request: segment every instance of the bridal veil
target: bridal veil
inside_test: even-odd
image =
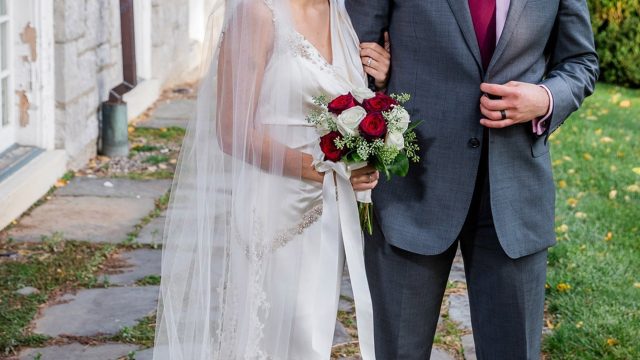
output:
[[[301,258],[293,256],[284,267],[272,261],[276,252],[284,245],[294,255],[302,243],[288,240],[300,231],[300,218],[291,215],[291,204],[287,199],[297,192],[303,197],[305,189],[291,186],[300,183],[302,166],[301,153],[284,144],[296,143],[295,134],[290,126],[265,126],[258,118],[260,109],[268,108],[272,114],[285,113],[303,105],[306,95],[292,87],[304,83],[305,73],[293,71],[279,75],[292,81],[279,82],[277,76],[264,80],[265,69],[279,57],[287,56],[287,44],[276,40],[275,34],[283,27],[294,28],[289,11],[289,0],[218,0],[210,17],[208,35],[211,45],[207,47],[197,105],[197,115],[189,122],[172,190],[163,239],[163,258],[154,359],[187,360],[269,359],[272,353],[281,354],[275,360],[285,359],[294,326],[286,320],[294,317],[296,296],[300,285],[294,278],[300,276]],[[282,267],[290,281],[279,283],[272,275],[275,266]],[[348,57],[360,65],[356,47]],[[277,289],[278,299],[271,297],[265,288]],[[345,36],[356,36],[350,27]]]

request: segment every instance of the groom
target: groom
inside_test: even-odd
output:
[[[408,92],[414,97],[407,107],[413,118],[426,120],[417,130],[423,150],[422,164],[411,169],[409,176],[380,184],[374,193],[377,227],[365,246],[366,263],[374,310],[377,360],[429,359],[441,304],[452,262],[459,245],[464,259],[477,355],[479,359],[494,360],[539,359],[543,316],[547,249],[555,243],[554,222],[554,186],[549,151],[549,137],[593,90],[599,72],[586,0],[346,0],[346,5],[361,41],[382,41],[383,32],[389,30],[391,37],[392,68],[388,90],[393,93]]]

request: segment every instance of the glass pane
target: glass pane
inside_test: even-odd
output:
[[[7,22],[3,22],[5,23],[0,24],[0,70],[3,71],[7,69],[7,62],[8,40],[8,26]]]
[[[9,85],[8,78],[4,78],[1,82],[1,98],[0,102],[1,106],[2,124],[3,127],[9,125],[9,101],[8,97],[9,93]]]
[[[0,16],[8,14],[7,13],[6,0],[0,0]]]

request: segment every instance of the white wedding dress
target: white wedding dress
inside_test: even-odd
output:
[[[301,153],[311,154],[317,151],[319,134],[305,119],[314,108],[313,97],[324,94],[331,98],[366,85],[366,79],[360,60],[358,42],[342,0],[331,0],[331,33],[333,60],[330,64],[311,43],[295,30],[287,0],[239,0],[226,3],[222,37],[200,89],[197,117],[190,123],[180,161],[179,174],[174,183],[165,234],[162,281],[154,359],[189,360],[219,359],[328,360],[330,356],[340,293],[341,275],[347,262],[355,298],[361,352],[364,360],[374,359],[372,308],[364,267],[362,236],[358,219],[355,196],[348,179],[348,171],[336,164],[326,172],[324,185],[307,181],[300,177]]]

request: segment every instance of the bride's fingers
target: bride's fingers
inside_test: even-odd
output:
[[[375,167],[371,166],[372,165],[367,165],[367,166],[354,170],[351,173],[352,177],[356,177],[356,176],[373,174],[378,172]]]
[[[377,186],[378,182],[377,180],[370,183],[365,183],[355,184],[353,185],[353,189],[356,191],[365,191],[374,189]]]
[[[388,71],[390,65],[389,62],[385,61],[381,61],[378,59],[373,58],[366,56],[365,57],[361,57],[361,61],[365,69],[371,69],[375,70],[384,74]]]
[[[369,184],[373,182],[375,182],[379,180],[379,173],[380,172],[377,171],[373,172],[361,175],[356,175],[351,177],[351,183],[355,185],[358,184]]]
[[[362,43],[360,47],[361,51],[361,56],[363,52],[377,54],[379,57],[388,59],[392,58],[390,52],[380,45],[376,43]]]
[[[388,66],[390,63],[390,56],[388,56],[388,53],[382,54],[379,52],[373,49],[369,48],[365,48],[360,51],[360,55],[362,59],[370,58],[378,63],[383,64],[381,65]]]
[[[365,69],[364,69],[367,74],[371,76],[378,81],[384,82],[386,79],[386,75],[381,72],[370,67],[365,67]]]

